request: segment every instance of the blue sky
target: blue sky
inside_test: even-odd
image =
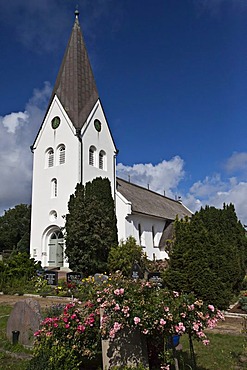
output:
[[[97,0],[43,0],[39,2],[28,0],[9,0],[0,2],[0,163],[1,175],[0,198],[0,212],[20,203],[30,203],[31,189],[32,156],[29,148],[41,123],[73,24],[75,6],[79,5],[80,21],[102,103],[118,149],[118,175],[126,179],[130,176],[131,181],[166,194],[172,197],[181,196],[184,204],[194,211],[207,204],[222,207],[223,203],[234,202],[239,219],[247,224],[247,48],[247,5],[245,0]]]

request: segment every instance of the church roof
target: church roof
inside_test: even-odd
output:
[[[76,17],[69,41],[66,49],[58,75],[54,87],[51,98],[51,101],[56,93],[76,129],[81,129],[85,122],[94,105],[99,98],[95,81],[81,30],[78,17],[79,11],[75,11]]]
[[[187,216],[191,217],[192,213],[179,201],[177,201],[142,187],[119,178],[117,178],[117,191],[123,195],[131,204],[132,212],[170,220],[175,220],[176,216],[180,218]]]

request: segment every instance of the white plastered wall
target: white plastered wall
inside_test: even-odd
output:
[[[168,254],[164,250],[158,247],[160,239],[161,238],[166,221],[162,219],[157,218],[145,215],[135,214],[131,214],[131,203],[126,199],[118,192],[116,194],[116,212],[117,216],[118,236],[119,241],[122,240],[126,240],[129,236],[133,236],[136,240],[138,245],[142,245],[144,251],[150,260],[157,259],[161,259],[168,258]],[[140,241],[139,234],[139,223],[141,227],[141,239]]]
[[[115,157],[116,149],[110,133],[108,125],[101,106],[100,101],[97,101],[81,131],[81,143],[76,135],[76,131],[66,112],[63,108],[57,96],[55,96],[34,144],[32,202],[31,236],[30,249],[31,257],[41,261],[42,266],[49,266],[49,238],[53,231],[57,231],[64,227],[65,221],[64,216],[67,212],[67,207],[70,195],[74,193],[77,182],[85,183],[97,177],[109,178],[112,186],[112,195],[115,196]],[[46,153],[48,148],[54,149],[54,166],[47,167]],[[65,145],[65,164],[59,164],[58,157],[59,153],[57,150],[61,144]],[[92,144],[96,149],[94,166],[89,165],[89,149]],[[51,197],[51,183],[52,179],[57,179],[57,197]],[[105,153],[105,164],[104,169],[99,169],[99,153],[102,149]],[[51,126],[51,121],[56,116],[60,117],[61,121],[59,127],[54,130]],[[101,122],[101,131],[99,132],[95,129],[94,124],[95,118]],[[57,219],[51,216],[52,211],[57,213]],[[64,267],[68,267],[68,263],[64,259]]]
[[[32,203],[31,233],[30,250],[31,257],[41,261],[43,266],[48,266],[48,244],[47,239],[52,230],[58,229],[64,226],[64,220],[63,216],[67,213],[67,206],[70,194],[74,193],[76,184],[80,181],[80,143],[76,135],[75,129],[57,97],[55,96],[34,144],[33,151],[33,170]],[[59,153],[57,149],[61,144],[65,144],[65,164],[58,165],[57,157]],[[51,167],[47,167],[46,158],[46,152],[48,148],[53,148],[54,152],[54,165]],[[57,179],[57,197],[51,198],[51,183],[52,179]],[[54,130],[51,126],[51,121],[56,116],[60,117],[61,121],[59,127]],[[49,214],[54,210],[58,214],[56,219]]]
[[[115,190],[115,172],[116,150],[101,104],[99,100],[98,100],[88,118],[86,123],[83,127],[81,132],[82,138],[83,164],[82,182],[85,183],[97,177],[107,178],[110,180],[112,188],[112,195],[114,198]],[[89,164],[89,150],[91,146],[95,146],[94,159],[94,164],[93,166]],[[99,155],[100,151],[104,151],[105,155],[104,160],[105,161],[103,170],[99,168]],[[101,123],[101,129],[99,133],[94,126],[94,122],[97,118]]]

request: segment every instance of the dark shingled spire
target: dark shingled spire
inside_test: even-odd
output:
[[[80,27],[78,18],[79,12],[77,9],[75,12],[75,21],[69,41],[63,59],[55,84],[51,99],[56,94],[61,102],[76,129],[81,129],[98,98],[99,98],[96,85],[87,52],[85,44]]]

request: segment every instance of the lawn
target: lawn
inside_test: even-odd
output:
[[[216,334],[209,334],[208,336],[210,340],[209,346],[204,346],[200,343],[194,341],[194,348],[196,356],[197,368],[199,370],[227,370],[234,369],[236,365],[240,365],[239,360],[239,356],[245,352],[247,343],[244,335]],[[190,357],[188,337],[184,336],[180,339],[183,346],[183,357],[187,359]],[[247,363],[243,369],[247,367]]]
[[[197,370],[230,370],[235,368],[239,363],[239,356],[246,351],[246,337],[243,335],[217,334],[209,334],[210,345],[205,347],[200,343],[194,342],[194,347],[196,355],[197,365]],[[20,345],[13,345],[6,339],[6,327],[9,313],[11,312],[12,306],[1,305],[0,308],[0,370],[25,370],[28,362],[26,358],[13,357],[13,353],[16,356],[24,356],[31,353]],[[183,346],[182,356],[184,363],[184,367],[182,363],[179,370],[189,369],[190,359],[188,336],[185,335],[180,339]],[[246,364],[242,368],[247,368]]]

